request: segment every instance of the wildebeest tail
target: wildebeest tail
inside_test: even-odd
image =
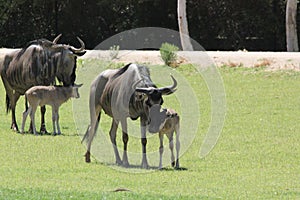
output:
[[[8,95],[6,93],[6,112],[8,113],[11,109],[11,105],[10,100]]]
[[[91,126],[89,124],[86,131],[86,132],[81,141],[82,144],[86,139],[87,138],[89,137],[89,130]]]
[[[91,125],[88,125],[86,132],[81,141],[81,143],[82,143],[88,139],[89,137],[89,136]],[[94,136],[96,136],[97,132],[98,125],[100,120],[100,114],[101,114],[100,112],[97,119],[97,123],[98,121],[96,128],[95,126],[95,131]]]

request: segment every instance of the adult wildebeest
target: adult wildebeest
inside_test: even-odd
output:
[[[148,165],[146,154],[146,146],[147,142],[146,135],[146,128],[149,127],[149,133],[157,133],[159,130],[159,123],[151,123],[151,118],[149,114],[152,106],[155,105],[160,108],[163,103],[162,95],[168,95],[173,93],[176,89],[177,84],[176,80],[172,77],[174,85],[161,88],[157,88],[150,78],[150,73],[148,68],[134,64],[129,64],[120,69],[108,70],[103,71],[91,84],[89,105],[90,109],[90,124],[83,140],[87,139],[87,143],[86,162],[90,162],[90,156],[91,144],[95,135],[99,122],[102,108],[112,119],[112,123],[110,131],[110,137],[115,153],[116,163],[125,166],[129,166],[127,155],[127,145],[128,141],[127,124],[127,118],[130,117],[133,121],[140,117],[142,152],[142,167],[147,169]],[[116,143],[116,133],[119,122],[121,122],[123,143],[124,143],[123,162],[121,161]],[[160,109],[155,109],[152,113],[152,118],[161,115]]]
[[[7,113],[11,108],[12,112],[12,121],[11,128],[18,132],[18,128],[15,117],[15,107],[20,95],[24,95],[25,91],[33,86],[40,85],[50,85],[55,83],[55,78],[65,86],[73,85],[76,77],[75,73],[76,67],[76,56],[82,56],[86,52],[84,43],[79,37],[78,39],[81,45],[79,49],[73,47],[73,46],[62,44],[56,44],[61,36],[59,34],[52,42],[48,40],[44,39],[35,40],[28,43],[24,48],[15,51],[5,56],[3,63],[0,67],[1,76],[6,92],[6,99]],[[45,106],[41,107],[42,114],[41,117],[41,131],[46,131],[44,124],[44,120]]]

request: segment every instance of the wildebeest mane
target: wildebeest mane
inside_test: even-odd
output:
[[[132,64],[130,63],[125,66],[121,68],[113,75],[113,79],[117,78],[118,77],[127,71],[129,66]]]
[[[154,85],[150,77],[150,72],[148,68],[144,66],[138,65],[137,67],[139,75],[140,75],[143,80],[144,85],[142,86],[145,87],[152,87],[157,88],[155,84]],[[121,68],[114,74],[112,78],[114,79],[120,76],[125,73],[128,70],[129,66],[133,63],[130,63]]]
[[[145,67],[146,66],[141,66],[139,65],[138,67],[139,73],[141,76],[143,80],[144,86],[142,87],[152,87],[157,88],[157,87],[152,81],[150,77],[150,73],[149,68]]]
[[[30,47],[32,45],[38,45],[42,47],[48,47],[54,44],[54,43],[46,39],[36,39],[38,40],[34,40],[27,43],[26,44],[19,52],[16,57],[18,59],[22,56],[29,46]]]

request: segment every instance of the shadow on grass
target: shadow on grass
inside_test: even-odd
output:
[[[33,132],[29,131],[26,131],[23,133],[18,132],[17,134],[23,135],[26,136],[24,135],[37,136],[54,136],[52,137],[56,136],[61,137],[61,136],[66,137],[78,137],[81,136],[76,133],[73,134],[63,134],[65,133],[58,134],[54,134],[51,132],[42,133],[37,131],[37,135],[34,135]]]
[[[115,168],[128,169],[148,170],[165,171],[187,171],[188,169],[189,168],[182,167],[176,168],[170,167],[166,167],[159,169],[159,167],[157,166],[150,166],[147,168],[146,169],[141,167],[141,165],[131,165],[124,167],[126,166],[115,164],[117,163],[113,163],[101,162],[95,159],[95,157],[92,158],[94,158],[94,162],[88,163],[86,164],[102,165]]]

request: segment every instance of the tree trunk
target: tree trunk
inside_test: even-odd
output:
[[[178,23],[180,36],[182,48],[185,51],[193,51],[193,48],[190,39],[188,29],[188,25],[186,15],[186,0],[178,0],[178,8],[177,6],[178,12]]]
[[[297,0],[287,0],[286,11],[286,32],[287,50],[288,52],[292,52],[299,51],[298,43],[297,30],[297,24],[296,20],[297,10]]]

